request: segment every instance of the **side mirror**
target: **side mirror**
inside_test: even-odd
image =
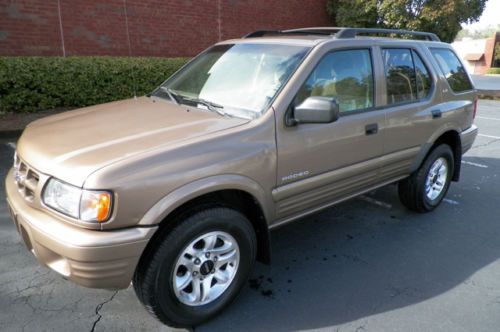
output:
[[[313,97],[309,97],[299,105],[294,108],[293,115],[290,119],[287,119],[287,125],[292,125],[304,123],[330,123],[336,121],[339,117],[339,107],[334,98],[328,97],[323,97],[315,96]]]

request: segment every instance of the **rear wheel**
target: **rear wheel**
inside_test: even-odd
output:
[[[409,177],[399,182],[398,190],[401,202],[409,209],[421,213],[431,211],[439,205],[448,191],[454,169],[454,157],[451,148],[446,144],[441,144],[433,149],[422,164],[418,170]]]
[[[254,230],[246,217],[237,211],[227,208],[215,207],[199,211],[185,217],[175,229],[164,235],[156,248],[150,252],[151,258],[143,257],[145,261],[140,263],[134,278],[134,285],[137,295],[148,311],[165,324],[178,327],[195,326],[213,317],[232,301],[245,283],[255,259],[256,241]]]

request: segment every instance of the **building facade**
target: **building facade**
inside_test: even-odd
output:
[[[176,57],[185,56],[192,56],[218,41],[241,36],[251,31],[263,29],[281,29],[310,26],[330,26],[334,24],[326,13],[326,0],[316,0],[172,0],[0,0],[0,56],[73,56],[77,55],[148,56]]]
[[[452,45],[464,63],[470,73],[475,74],[485,74],[489,68],[495,66],[494,60],[495,54],[495,47],[500,41],[500,32],[496,32],[491,38],[483,39],[465,39],[452,43]]]

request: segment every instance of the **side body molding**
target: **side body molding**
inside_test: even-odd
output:
[[[203,178],[187,184],[171,192],[160,200],[150,208],[137,225],[147,226],[159,224],[162,220],[178,207],[197,197],[214,192],[222,190],[240,190],[246,192],[254,197],[261,207],[268,224],[274,217],[274,205],[270,204],[272,201],[271,195],[266,193],[262,187],[255,181],[243,175],[231,174],[220,175]]]

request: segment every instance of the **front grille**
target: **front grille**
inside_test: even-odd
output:
[[[20,193],[28,202],[34,202],[36,190],[40,180],[40,174],[30,167],[16,154],[14,158],[14,179]]]

